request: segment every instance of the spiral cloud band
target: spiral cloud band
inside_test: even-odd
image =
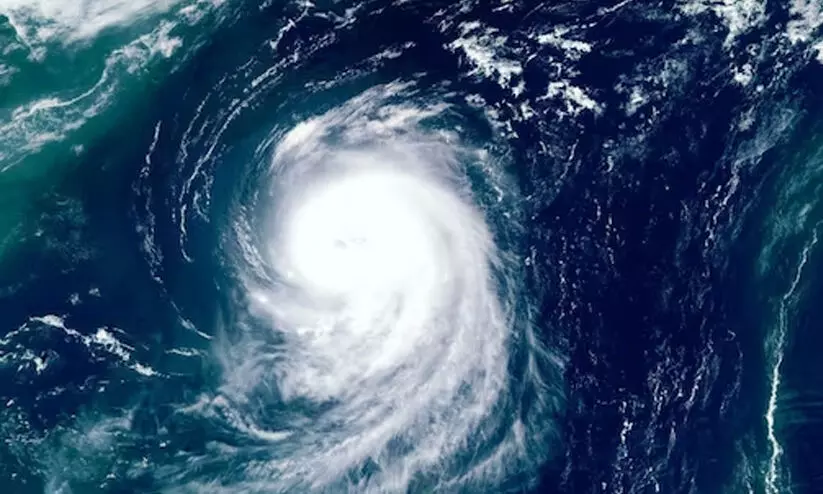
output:
[[[500,177],[487,150],[462,144],[458,133],[435,125],[449,110],[448,105],[417,106],[387,102],[390,95],[404,89],[391,85],[367,91],[341,106],[300,123],[274,139],[262,190],[255,194],[254,208],[244,207],[235,234],[235,262],[243,282],[253,321],[267,329],[223,347],[226,376],[221,397],[210,404],[266,452],[246,461],[246,492],[406,492],[411,488],[459,490],[466,485],[494,485],[509,475],[524,474],[546,457],[548,387],[540,364],[548,355],[535,337],[520,289],[520,267],[513,252],[497,247],[497,236],[490,227],[488,207],[497,207],[511,238],[517,224],[516,214],[505,209],[514,192]],[[475,191],[485,189],[486,208]]]

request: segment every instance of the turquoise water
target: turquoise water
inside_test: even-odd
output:
[[[775,177],[774,207],[763,228],[763,245],[758,258],[758,280],[766,286],[774,287],[764,296],[768,309],[765,326],[767,368],[770,374],[769,398],[766,419],[768,430],[767,438],[771,451],[766,478],[769,492],[782,492],[782,479],[791,479],[792,484],[815,470],[814,461],[807,456],[820,436],[815,409],[818,402],[820,367],[812,349],[817,339],[816,320],[817,269],[819,265],[820,179],[823,163],[819,145],[819,123],[813,123],[779,159],[790,164]]]
[[[73,170],[89,147],[122,119],[185,59],[207,35],[221,15],[218,2],[132,2],[65,5],[60,2],[13,2],[3,5],[0,43],[4,48],[0,68],[3,147],[2,154],[4,191],[2,228],[4,249],[13,242],[13,231],[26,225],[25,211],[32,197]]]

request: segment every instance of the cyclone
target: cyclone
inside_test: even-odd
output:
[[[823,75],[823,12],[813,0],[682,0],[660,3],[622,1],[209,0],[0,0],[0,455],[0,487],[11,494],[647,494],[805,494],[819,491],[823,465],[810,451],[821,451],[820,281],[823,164],[820,85]]]
[[[562,400],[558,364],[535,333],[533,299],[524,286],[526,261],[517,251],[522,231],[517,187],[505,174],[506,154],[471,138],[454,120],[446,127],[454,102],[421,98],[415,84],[394,82],[364,90],[321,114],[310,114],[285,129],[273,128],[262,141],[231,193],[224,218],[222,256],[233,287],[225,335],[217,347],[224,380],[217,395],[207,396],[186,412],[200,417],[217,414],[257,445],[255,460],[244,466],[244,492],[404,492],[417,488],[458,490],[498,485],[515,475],[528,479],[549,454],[549,439],[558,433],[550,418]],[[201,490],[216,479],[184,477],[185,484]],[[199,169],[183,183],[193,183]],[[184,219],[185,202],[178,213]]]

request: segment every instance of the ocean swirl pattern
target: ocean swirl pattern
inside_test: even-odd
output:
[[[282,82],[270,71],[256,82],[243,101],[232,99],[230,108],[207,111],[226,118],[203,122],[197,110],[179,141],[178,159],[185,171],[170,188],[178,205],[167,213],[179,232],[179,256],[194,267],[200,264],[197,235],[204,231],[216,237],[224,300],[220,335],[213,345],[221,363],[218,392],[202,394],[195,404],[183,407],[176,420],[192,423],[206,421],[224,432],[214,448],[185,455],[189,471],[165,468],[156,480],[174,491],[182,486],[185,492],[321,492],[497,491],[509,482],[524,486],[537,479],[537,468],[547,460],[557,428],[552,422],[562,400],[559,360],[539,337],[534,315],[538,298],[525,284],[528,259],[522,252],[522,200],[506,168],[509,159],[487,116],[456,95],[413,79],[375,84],[318,111],[305,107],[253,137],[243,153],[224,145],[225,134]],[[146,227],[149,262],[166,255]],[[223,84],[201,102],[198,110],[232,94]],[[150,196],[148,164],[139,190]],[[163,144],[161,121],[151,152]]]

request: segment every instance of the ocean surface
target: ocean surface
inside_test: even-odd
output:
[[[823,334],[820,326],[823,261],[823,4],[816,0],[530,1],[0,0],[0,492],[13,494],[160,493],[823,493]]]

